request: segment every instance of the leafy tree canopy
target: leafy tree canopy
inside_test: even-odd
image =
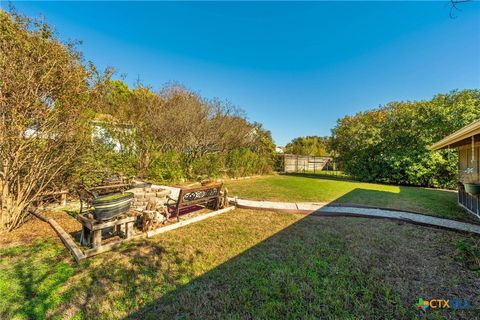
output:
[[[457,153],[453,150],[434,152],[428,151],[428,146],[468,124],[480,118],[480,90],[462,90],[434,96],[431,100],[423,101],[392,102],[382,107],[339,119],[336,126],[332,131],[332,140],[329,146],[337,155],[345,171],[363,180],[391,183],[438,187],[453,187],[457,179]]]
[[[75,50],[74,45],[60,42],[51,28],[41,20],[34,20],[0,10],[0,230],[11,230],[19,226],[42,194],[64,184],[71,176],[72,168],[79,164],[78,155],[88,144],[90,133],[89,123],[92,110],[100,100],[104,80],[91,64],[86,67],[81,54]]]
[[[311,136],[307,136],[305,137],[299,137],[294,139],[289,143],[285,147],[284,153],[301,155],[316,156],[326,156],[330,154],[327,150],[329,139],[329,137]]]

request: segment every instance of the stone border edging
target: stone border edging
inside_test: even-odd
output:
[[[398,210],[394,210],[382,208],[375,208],[365,207],[326,203],[300,203],[286,202],[258,201],[234,198],[229,198],[229,202],[240,208],[283,211],[307,214],[311,214],[315,216],[338,216],[361,217],[378,218],[399,220],[416,224],[430,226],[457,231],[471,233],[480,235],[480,225],[441,218],[431,216],[422,214]]]

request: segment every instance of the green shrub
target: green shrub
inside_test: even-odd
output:
[[[86,150],[85,153],[80,155],[72,168],[71,174],[65,177],[64,182],[72,181],[69,183],[73,185],[76,183],[81,182],[87,186],[87,187],[99,183],[104,179],[116,175],[120,175],[128,177],[133,177],[138,175],[137,163],[137,159],[136,155],[128,152],[123,152],[117,151],[111,146],[98,144],[91,147],[91,150]]]
[[[214,154],[207,154],[194,160],[192,163],[192,172],[195,177],[200,179],[207,178],[217,178],[226,174],[224,169],[225,165],[225,156],[219,152]]]
[[[230,177],[237,177],[248,176],[258,174],[266,174],[272,172],[272,167],[273,159],[268,155],[260,155],[247,148],[242,148],[233,150],[228,154],[227,165],[227,171]]]
[[[241,149],[236,149],[230,152],[228,156],[228,172],[230,176],[235,177],[248,176],[255,172],[258,165],[259,156],[247,148],[243,148]]]
[[[284,170],[284,165],[285,160],[283,156],[284,155],[276,155],[273,160],[273,170],[279,172],[283,172]]]
[[[456,258],[465,265],[469,268],[473,270],[480,270],[480,240],[473,239],[463,240],[465,239],[455,241],[454,245],[456,246],[457,252]]]
[[[429,146],[464,126],[480,118],[480,90],[464,90],[436,95],[431,101],[393,102],[379,108],[339,119],[336,126],[332,131],[332,138],[330,147],[347,174],[364,181],[435,187],[452,188],[456,185],[458,158],[455,150],[432,151],[428,149]]]
[[[148,169],[148,178],[152,179],[155,181],[162,182],[166,181],[175,182],[182,181],[186,177],[185,171],[183,165],[182,157],[180,153],[173,151],[162,153],[157,153],[151,163]]]

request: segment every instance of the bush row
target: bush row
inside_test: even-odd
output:
[[[475,120],[480,118],[480,90],[463,90],[437,95],[429,101],[393,102],[373,110],[358,113],[353,116],[347,116],[337,121],[336,127],[332,130],[331,151],[339,160],[343,169],[346,173],[365,181],[433,187],[454,188],[457,180],[458,157],[455,149],[431,152],[428,147],[441,139]]]

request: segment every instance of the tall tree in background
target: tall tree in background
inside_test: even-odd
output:
[[[241,110],[228,103],[214,99],[210,101],[180,86],[167,86],[161,93],[165,106],[164,120],[166,121],[164,137],[168,137],[169,145],[183,156],[187,177],[193,178],[193,163],[207,154],[228,152],[236,147],[246,146],[252,128],[245,119]]]
[[[0,10],[0,230],[12,230],[21,224],[28,214],[28,209],[39,197],[42,193],[52,188],[55,184],[60,185],[85,144],[89,137],[88,112],[89,107],[95,105],[101,85],[95,81],[96,75],[94,68],[85,69],[81,56],[72,45],[64,45],[55,38],[52,29],[41,21],[33,20]]]
[[[327,150],[328,142],[330,137],[310,136],[300,137],[294,139],[289,143],[285,147],[284,153],[301,155],[316,156],[326,156],[329,154]]]
[[[462,91],[453,91],[448,94],[438,94],[430,101],[400,102],[394,102],[374,110],[359,113],[339,119],[336,126],[332,131],[332,141],[331,145],[346,172],[363,180],[391,183],[439,187],[454,187],[456,180],[457,156],[453,150],[430,152],[428,146],[475,120],[480,118],[480,90],[464,90]]]
[[[139,86],[131,89],[120,80],[110,82],[104,98],[104,104],[97,109],[97,125],[101,126],[105,139],[95,146],[97,152],[92,154],[96,161],[90,161],[106,171],[112,168],[123,174],[131,173],[144,178],[165,179],[165,171],[175,168],[174,178],[171,174],[166,174],[170,179],[180,178],[195,179],[198,175],[205,176],[214,175],[229,171],[227,158],[232,150],[245,148],[260,156],[256,161],[254,172],[266,172],[268,167],[271,169],[273,154],[273,142],[270,133],[257,123],[249,123],[245,118],[243,111],[229,103],[216,99],[208,100],[180,85],[167,84],[160,92],[153,92],[149,87]],[[120,157],[125,160],[119,162]]]

